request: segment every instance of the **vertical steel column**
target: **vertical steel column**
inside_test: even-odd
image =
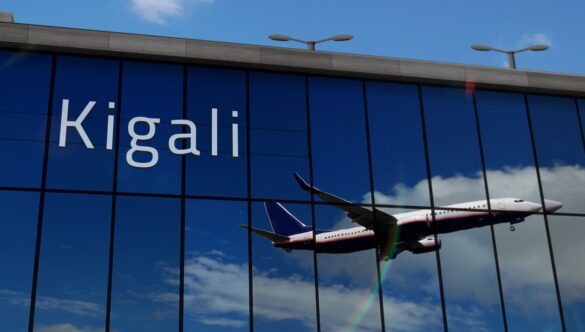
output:
[[[421,118],[421,125],[423,137],[427,176],[430,199],[434,240],[436,242],[438,237],[437,233],[435,215],[434,197],[432,183],[432,175],[430,162],[430,158],[426,128],[426,123],[424,107],[424,102],[422,94],[422,89],[420,85],[417,85]],[[440,296],[443,322],[444,326],[444,331],[448,331],[448,327],[447,316],[442,275],[441,263],[439,250],[435,250],[435,255],[436,257]]]
[[[489,190],[485,160],[485,156],[483,148],[483,142],[481,134],[481,127],[479,118],[479,114],[477,106],[476,92],[473,90],[473,105],[476,122],[476,129],[478,137],[480,156],[484,181],[484,186],[487,202],[488,211],[492,213]],[[495,235],[494,225],[490,223],[490,229],[495,263],[497,276],[498,286],[502,315],[504,326],[504,331],[508,331],[507,317],[506,312],[500,271],[496,240]]]
[[[548,214],[545,208],[544,195],[541,178],[539,162],[536,146],[532,122],[528,99],[528,95],[524,94],[524,99],[530,135],[532,149],[538,183],[539,191],[545,226],[548,246],[552,269],[559,312],[563,331],[566,331],[566,327],[563,310],[560,291],[558,283],[558,279],[554,257],[548,221]]]
[[[367,92],[365,80],[361,80],[362,90],[362,95],[364,106],[365,125],[369,172],[369,181],[371,197],[372,211],[373,209],[372,215],[375,224],[376,215],[375,211],[376,207],[375,198],[373,167],[371,145],[371,140],[369,124],[369,118],[367,96]],[[380,269],[380,256],[379,247],[375,251],[375,259],[378,291],[382,330],[385,331],[385,322],[384,311],[383,296],[382,283]]]
[[[316,314],[317,331],[321,332],[320,321],[320,303],[319,298],[318,265],[316,247],[316,233],[315,210],[314,194],[311,190],[310,197],[311,216],[313,237],[312,239],[313,249],[314,282],[315,288]],[[310,98],[309,100],[310,93],[308,76],[305,74],[305,96],[306,108],[307,130],[307,136],[309,167],[309,177],[310,185],[313,186],[314,184],[313,163],[311,123],[310,114]]]
[[[179,288],[179,332],[183,332],[184,328],[184,296],[185,288],[184,284],[185,272],[185,238],[186,216],[186,155],[181,155],[181,214],[180,237],[180,255]],[[182,115],[183,119],[187,119],[188,85],[188,66],[184,64],[183,67]],[[186,148],[186,141],[183,139],[182,144],[183,149]],[[183,134],[187,133],[187,128],[183,126]]]
[[[52,124],[53,105],[55,85],[55,80],[57,61],[56,55],[52,55],[51,72],[48,107],[46,129],[45,136],[43,161],[42,170],[41,187],[39,203],[37,227],[33,273],[33,277],[31,289],[31,293],[29,313],[29,322],[28,331],[33,332],[35,313],[36,297],[38,282],[38,278],[41,244],[43,223],[44,207],[46,190],[47,172],[48,158],[50,146],[51,122]]]
[[[246,91],[246,145],[247,151],[246,155],[247,173],[247,207],[248,229],[247,233],[248,237],[248,265],[249,299],[249,327],[251,332],[253,332],[254,328],[253,303],[253,268],[252,245],[252,241],[253,239],[251,231],[252,223],[252,196],[251,185],[252,187],[251,178],[251,155],[250,132],[250,79],[249,71],[245,71]]]
[[[117,107],[118,113],[116,119],[116,129],[114,151],[114,168],[112,190],[111,222],[110,227],[109,259],[108,264],[108,280],[106,306],[106,314],[105,331],[109,332],[111,323],[111,301],[112,295],[113,273],[115,242],[115,234],[117,199],[118,178],[119,144],[122,103],[122,91],[123,75],[124,61],[120,59],[119,62],[118,78]]]
[[[583,145],[584,150],[585,152],[585,135],[583,127],[583,123],[582,118],[580,112],[580,108],[579,103],[577,99],[574,99],[576,108],[577,110],[577,116],[579,125],[580,133]]]

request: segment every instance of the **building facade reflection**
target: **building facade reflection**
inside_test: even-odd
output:
[[[119,58],[1,50],[0,59],[0,105],[0,190],[3,230],[0,235],[0,331],[250,331],[391,331],[580,330],[585,312],[585,256],[579,236],[585,218],[582,201],[585,184],[585,146],[582,117],[585,103],[579,98],[480,89],[472,91],[457,87],[296,73]],[[375,249],[340,255],[277,249],[240,226],[271,229],[263,203],[279,201],[312,230],[350,228],[352,219],[336,206],[300,189],[291,174],[298,173],[309,182],[366,208],[376,208],[391,214],[428,208],[441,215],[449,204],[500,197],[516,197],[540,203],[547,199],[563,202],[563,208],[551,213],[539,212],[517,225],[513,233],[506,223],[442,235],[442,249],[417,256],[406,252],[384,263]],[[155,137],[145,140],[159,152],[158,164],[146,169],[129,166],[126,157],[132,143],[127,128],[135,116],[161,120]],[[98,105],[82,123],[97,148],[87,149],[79,130],[69,129],[67,147],[58,145],[63,99],[70,100],[70,118],[78,118],[90,100]],[[188,119],[196,123],[198,154],[176,155],[168,144],[169,136],[194,134],[189,128],[173,126],[173,119]],[[115,101],[114,147],[107,150],[108,138],[103,125],[112,113],[107,103]],[[468,209],[496,213],[497,205]],[[137,126],[136,135],[147,135],[148,126]],[[147,151],[139,151],[135,158],[147,161]],[[233,140],[238,139],[239,153],[233,154]],[[182,148],[193,142],[183,138]],[[217,119],[209,111],[217,108]]]

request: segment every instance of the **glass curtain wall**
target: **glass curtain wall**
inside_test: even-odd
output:
[[[553,329],[559,329],[560,323],[555,297],[555,287],[543,215],[531,215],[518,224],[506,223],[495,225],[496,243],[499,262],[504,305],[509,331],[519,331],[530,327],[536,329],[542,326],[549,326]],[[531,144],[530,128],[527,119],[527,112],[523,94],[487,91],[476,92],[478,117],[480,124],[486,168],[486,178],[490,198],[495,199],[511,197],[540,204],[540,198],[538,180]],[[495,202],[490,208],[496,211],[501,210],[501,203]]]
[[[0,330],[12,331],[268,331],[350,331],[531,330],[570,331],[583,329],[585,278],[582,234],[585,154],[584,124],[585,102],[579,98],[344,78],[123,59],[1,50],[0,61],[0,152],[4,157],[0,167]],[[517,214],[514,205],[532,203],[530,212]]]
[[[455,88],[423,86],[421,90],[426,126],[434,205],[433,231],[437,231],[443,244],[439,253],[442,273],[448,328],[454,331],[465,331],[477,329],[499,330],[503,328],[502,315],[498,293],[498,280],[492,244],[492,234],[490,226],[465,229],[460,223],[480,223],[488,208],[478,134],[472,93],[463,89]],[[475,219],[465,219],[466,215],[477,215]],[[459,206],[463,202],[473,202]]]

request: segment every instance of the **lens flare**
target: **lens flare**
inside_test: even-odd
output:
[[[389,233],[385,243],[387,243],[386,248],[382,247],[378,255],[378,259],[376,263],[379,266],[380,276],[373,281],[367,296],[356,306],[356,310],[351,314],[348,326],[341,331],[352,332],[360,325],[378,295],[378,291],[381,287],[382,283],[387,277],[391,264],[391,260],[389,260],[384,264],[383,260],[387,257],[392,257],[395,253],[395,246],[399,237],[399,227],[394,227],[395,231]]]
[[[475,80],[471,79],[465,82],[465,89],[466,93],[468,96],[472,96],[476,89],[476,85]]]

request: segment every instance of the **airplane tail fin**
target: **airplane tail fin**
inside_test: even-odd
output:
[[[289,236],[295,234],[307,232],[312,230],[311,227],[306,225],[301,222],[292,214],[278,202],[266,202],[265,207],[268,217],[274,233],[285,236]]]

